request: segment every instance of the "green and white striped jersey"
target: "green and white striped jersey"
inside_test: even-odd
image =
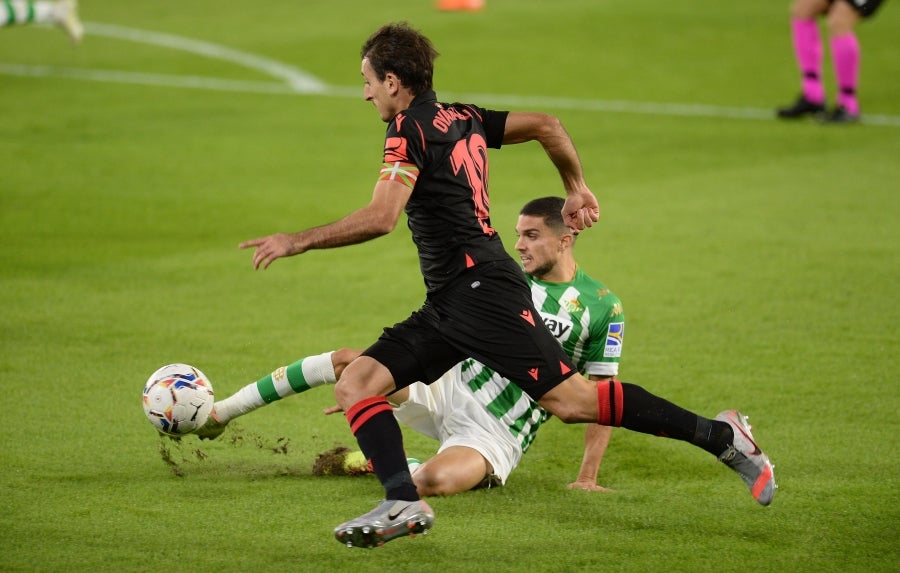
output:
[[[562,345],[567,355],[571,357],[578,370],[586,375],[613,376],[617,375],[623,340],[625,320],[621,302],[604,284],[588,276],[578,266],[574,279],[567,283],[548,283],[529,277],[533,301],[545,324]]]
[[[548,283],[529,277],[533,301],[545,324],[560,342],[579,370],[586,375],[613,376],[617,374],[623,344],[625,317],[621,302],[604,284],[589,277],[578,267],[573,281],[565,283]],[[545,411],[516,385],[475,360],[469,359],[462,364],[460,382],[470,390],[477,401],[517,439],[524,453],[533,441],[538,428],[550,415]]]

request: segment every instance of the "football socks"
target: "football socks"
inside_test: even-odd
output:
[[[850,115],[859,115],[859,107],[856,95],[856,90],[858,82],[860,57],[860,47],[856,36],[853,32],[831,38],[830,45],[835,74],[839,90],[837,104],[844,107]]]
[[[55,23],[55,15],[53,9],[53,2],[47,1],[17,0],[0,0],[0,27],[15,24],[44,23]]]
[[[818,28],[815,19],[793,19],[791,22],[792,36],[795,54],[802,77],[802,93],[807,100],[814,103],[824,103],[825,99],[824,87],[821,78],[822,58],[823,50]]]
[[[390,404],[384,396],[377,396],[364,399],[350,407],[346,412],[346,417],[361,449],[365,457],[372,461],[373,470],[385,489],[385,499],[415,501],[420,499],[410,473],[403,445],[403,436]]]
[[[718,456],[726,449],[732,438],[732,433],[729,424],[701,417],[649,392],[640,386],[613,380],[598,384],[599,423],[603,425],[619,426],[633,431],[690,442],[710,453]]]
[[[336,379],[331,357],[332,351],[318,355],[306,357],[287,366],[279,368],[263,378],[242,388],[227,399],[215,403],[215,417],[220,423],[224,423],[274,401],[326,384],[334,384]]]

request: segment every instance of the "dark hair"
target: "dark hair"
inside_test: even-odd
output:
[[[384,80],[388,72],[394,73],[405,87],[411,91],[414,96],[433,89],[433,69],[434,59],[439,55],[428,38],[404,22],[386,24],[373,33],[363,45],[361,51],[361,58],[366,59],[379,80]]]
[[[562,197],[549,196],[532,200],[525,204],[520,211],[520,215],[536,217],[540,217],[549,228],[557,235],[562,235],[571,231],[566,225],[562,216],[562,211],[565,201]]]

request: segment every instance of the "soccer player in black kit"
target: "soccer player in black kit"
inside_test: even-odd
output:
[[[714,455],[739,474],[760,504],[769,505],[776,489],[772,465],[754,441],[744,417],[736,410],[727,410],[712,419],[701,417],[650,393],[639,386],[617,381],[591,381],[581,375],[541,320],[520,266],[508,255],[490,221],[488,186],[488,148],[537,140],[561,175],[566,195],[563,218],[578,232],[599,219],[599,204],[584,180],[580,159],[569,136],[557,118],[543,113],[490,111],[473,105],[439,103],[432,88],[433,62],[438,54],[428,39],[405,23],[390,23],[373,32],[361,49],[364,98],[372,103],[387,126],[382,169],[369,204],[332,223],[289,234],[280,233],[242,243],[241,248],[254,248],[253,268],[266,268],[276,259],[318,249],[357,244],[392,232],[405,209],[426,287],[426,298],[420,310],[388,329],[362,355],[345,367],[334,393],[365,456],[370,459],[385,490],[385,500],[368,513],[335,527],[335,539],[351,547],[374,547],[401,536],[425,532],[434,525],[434,513],[419,497],[407,466],[401,431],[385,395],[415,381],[432,382],[459,361],[471,356],[510,379],[564,423],[593,422],[690,442]]]

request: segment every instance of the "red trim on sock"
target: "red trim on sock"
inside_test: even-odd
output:
[[[375,415],[384,411],[391,412],[393,408],[384,396],[375,396],[361,400],[349,408],[346,413],[346,417],[351,427],[351,432],[355,435],[359,428]]]
[[[621,383],[617,380],[612,380],[615,396],[616,411],[614,427],[621,427],[624,409],[624,395]]]
[[[620,427],[622,422],[623,404],[623,392],[621,383],[615,379],[610,381],[598,382],[597,388],[598,394],[598,423],[607,426]]]
[[[345,417],[350,421],[363,409],[372,404],[376,404],[386,399],[382,396],[373,396],[362,400],[351,406],[345,413]]]

